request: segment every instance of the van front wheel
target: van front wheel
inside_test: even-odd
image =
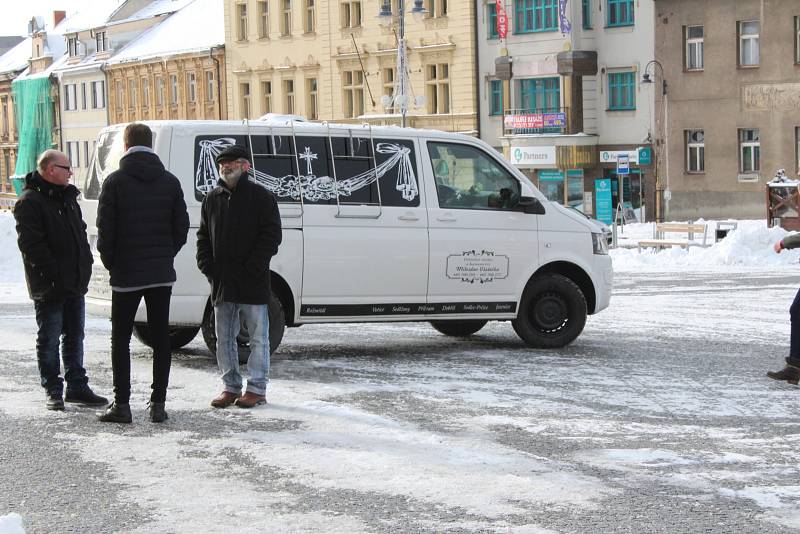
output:
[[[274,353],[280,344],[286,327],[284,312],[281,303],[273,293],[268,304],[270,354]],[[213,356],[216,354],[217,339],[215,328],[214,308],[209,300],[205,309],[202,327],[202,334],[207,347]],[[247,362],[250,354],[249,335],[244,324],[242,324],[237,338],[238,354],[239,362],[243,364]]]
[[[169,327],[170,350],[174,350],[182,348],[194,339],[200,329],[199,327]],[[148,325],[144,323],[135,323],[133,329],[133,334],[140,342],[147,346],[152,348],[152,337]]]
[[[469,336],[477,332],[485,326],[488,321],[482,320],[455,320],[453,321],[430,321],[431,326],[444,335],[456,337],[464,337]]]
[[[517,318],[511,322],[515,331],[526,344],[535,348],[558,348],[566,346],[577,338],[584,328],[587,316],[587,307],[585,298],[579,287],[567,277],[557,274],[545,274],[530,281],[523,293]]]

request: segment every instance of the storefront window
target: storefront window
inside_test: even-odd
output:
[[[545,195],[548,200],[555,201],[564,204],[564,176],[562,172],[558,170],[539,170],[538,174],[539,190]]]

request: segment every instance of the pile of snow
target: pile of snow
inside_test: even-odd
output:
[[[15,227],[15,221],[11,211],[0,211],[0,248],[3,252],[0,256],[0,295],[0,301],[7,303],[20,303],[29,301],[24,275],[24,269],[17,243],[17,235]]]
[[[22,519],[20,515],[15,513],[12,513],[4,516],[0,516],[0,534],[25,534]]]
[[[774,244],[789,233],[780,227],[767,228],[766,220],[742,220],[737,222],[738,226],[719,242],[714,243],[715,221],[697,221],[707,223],[707,243],[711,243],[710,248],[691,247],[687,250],[678,247],[668,248],[657,251],[650,249],[643,249],[641,253],[635,248],[617,248],[610,251],[615,272],[667,271],[688,269],[706,271],[729,270],[739,270],[743,268],[754,268],[760,270],[783,269],[797,269],[800,258],[800,249],[775,253],[773,249]],[[626,225],[624,232],[624,240],[634,245],[640,239],[652,239],[652,223]]]

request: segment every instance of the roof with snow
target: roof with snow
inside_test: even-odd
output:
[[[110,65],[188,53],[205,51],[212,47],[224,44],[223,6],[221,0],[192,0],[186,6],[146,32],[123,48],[108,61]]]
[[[21,71],[27,68],[29,59],[31,55],[31,37],[26,38],[0,57],[0,73],[8,73]]]
[[[87,9],[76,13],[66,18],[57,28],[64,34],[68,34],[105,25],[111,15],[120,7],[110,2],[96,2],[91,9]]]
[[[125,23],[177,12],[193,1],[191,0],[152,0],[148,5],[126,18],[113,21],[115,13],[110,14],[108,25]],[[124,5],[117,6],[122,9]]]

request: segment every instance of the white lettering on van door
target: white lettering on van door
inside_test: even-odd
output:
[[[483,250],[479,251],[465,251],[460,255],[448,255],[446,272],[449,279],[459,279],[463,282],[472,283],[478,282],[482,284],[491,282],[497,279],[505,279],[508,275],[509,260],[508,256],[496,254],[492,251]]]

